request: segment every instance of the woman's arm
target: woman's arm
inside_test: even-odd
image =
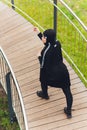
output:
[[[42,41],[42,34],[41,31],[38,35],[38,36]]]
[[[34,30],[40,39],[42,39],[42,34],[37,27],[34,27]],[[40,65],[42,60],[41,54],[41,50],[40,50],[37,55]]]
[[[40,28],[34,27],[34,30],[37,34],[40,39],[42,39],[42,34],[39,29]]]

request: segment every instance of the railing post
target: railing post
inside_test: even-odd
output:
[[[57,36],[57,9],[54,5],[54,29],[56,33]],[[54,4],[57,5],[57,0],[54,0]]]
[[[15,9],[14,4],[14,0],[11,0],[12,5],[12,9],[16,10]]]
[[[8,104],[10,116],[10,120],[12,124],[14,121],[17,121],[16,118],[12,105],[12,99],[11,94],[11,90],[10,77],[11,72],[8,72],[6,75],[6,82],[7,90]]]

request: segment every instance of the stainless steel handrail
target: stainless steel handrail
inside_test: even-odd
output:
[[[22,111],[24,116],[24,121],[26,130],[29,130],[28,125],[28,123],[25,110],[23,101],[21,93],[19,87],[18,83],[15,77],[15,75],[12,69],[11,65],[8,60],[8,59],[3,50],[1,46],[0,49],[0,50],[8,66],[10,70],[15,83],[19,96],[21,104]]]

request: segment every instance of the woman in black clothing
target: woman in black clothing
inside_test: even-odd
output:
[[[40,64],[40,75],[41,89],[42,89],[41,91],[37,91],[37,96],[38,96],[44,99],[49,99],[48,92],[48,86],[56,87],[57,88],[61,88],[63,91],[66,97],[67,107],[64,108],[64,111],[67,116],[67,118],[71,118],[72,116],[71,111],[73,99],[70,88],[71,83],[70,82],[69,72],[68,72],[67,68],[63,62],[63,59],[61,49],[61,45],[59,41],[56,41],[56,35],[54,30],[52,29],[47,29],[47,30],[42,33],[44,34],[40,33],[38,35],[40,39],[41,39],[45,46],[44,47],[41,52],[41,53],[38,57]],[[34,30],[37,31],[36,27]]]

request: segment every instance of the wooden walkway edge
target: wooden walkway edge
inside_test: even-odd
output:
[[[49,93],[50,99],[48,100],[41,99],[37,97],[36,92],[38,90],[40,90],[39,75],[39,64],[37,58],[37,54],[38,50],[42,47],[42,43],[36,35],[34,31],[33,30],[33,25],[26,20],[21,16],[14,11],[12,9],[0,2],[0,45],[3,49],[12,67],[19,85],[23,100],[28,121],[29,129],[30,130],[87,130],[87,89],[81,81],[77,74],[74,71],[71,67],[66,61],[64,58],[64,62],[67,66],[70,74],[71,82],[71,87],[73,95],[73,106],[72,115],[73,115],[72,119],[67,119],[63,111],[64,106],[65,108],[66,103],[64,95],[60,89],[53,88],[49,87]]]

